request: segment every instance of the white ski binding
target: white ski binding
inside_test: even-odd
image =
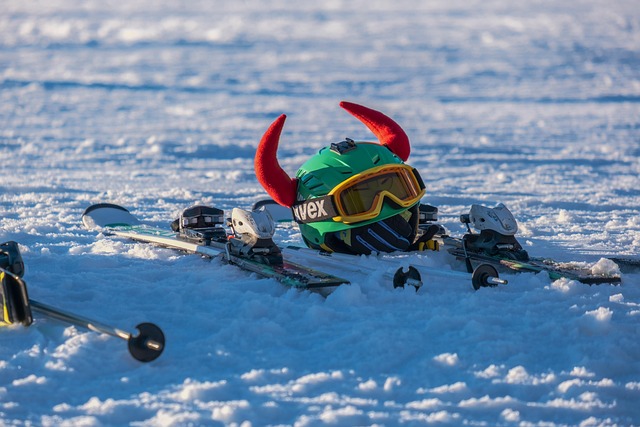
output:
[[[466,215],[461,215],[461,222],[468,224],[472,224],[478,231],[487,230],[495,231],[503,235],[515,235],[518,229],[516,220],[514,216],[504,204],[500,203],[495,208],[490,208],[476,204],[471,205],[470,213]]]
[[[517,223],[514,216],[504,204],[500,203],[496,207],[491,208],[476,204],[472,205],[469,214],[460,215],[461,222],[467,226],[468,232],[464,237],[464,245],[466,250],[494,255],[498,254],[507,258],[523,261],[528,260],[528,255],[516,239],[515,235],[518,229]],[[474,234],[471,229],[471,225],[481,233],[479,234]]]
[[[279,247],[274,243],[272,238],[275,232],[275,224],[271,216],[268,211],[264,209],[249,211],[238,208],[232,209],[231,219],[227,222],[233,232],[233,236],[229,241],[227,245],[227,251],[232,254],[240,256],[251,257],[259,256],[264,258],[270,264],[282,264],[282,255]]]

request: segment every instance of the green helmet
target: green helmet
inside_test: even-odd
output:
[[[275,156],[280,135],[285,119],[284,115],[274,122],[262,139],[257,151],[255,164],[257,178],[274,200],[284,206],[291,207],[306,244],[312,248],[351,253],[366,253],[406,249],[413,241],[417,230],[418,206],[424,191],[424,185],[417,171],[404,163],[409,154],[409,142],[403,130],[392,120],[383,114],[359,105],[343,102],[341,106],[365,123],[379,139],[380,143],[354,141],[349,139],[322,149],[299,168],[293,180],[280,167]]]
[[[296,175],[298,182],[297,197],[300,202],[325,196],[348,178],[352,177],[383,165],[404,164],[400,158],[394,154],[386,147],[376,143],[359,142],[353,143],[355,147],[342,154],[328,147],[324,148],[301,166]],[[328,233],[330,234],[358,227],[362,227],[405,212],[408,208],[385,202],[377,215],[373,218],[353,223],[347,223],[330,219],[299,224],[302,235],[309,246],[316,247],[332,247],[326,243]]]

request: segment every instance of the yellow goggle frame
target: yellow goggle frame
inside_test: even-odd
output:
[[[373,168],[351,177],[333,188],[327,196],[331,196],[337,215],[332,219],[337,222],[354,223],[376,218],[382,209],[385,197],[401,207],[407,208],[418,202],[426,194],[425,186],[417,170],[405,164],[395,164],[393,165],[385,165]]]

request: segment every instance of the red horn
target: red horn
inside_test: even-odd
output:
[[[410,145],[409,140],[405,132],[397,123],[387,116],[380,112],[354,103],[343,101],[340,106],[357,118],[369,128],[378,139],[380,143],[388,148],[395,154],[405,162],[410,154]]]
[[[297,181],[291,178],[279,165],[276,155],[279,141],[286,117],[287,116],[283,114],[274,121],[263,136],[258,146],[255,157],[254,166],[257,179],[270,196],[279,204],[286,207],[290,207],[296,202],[297,186]]]

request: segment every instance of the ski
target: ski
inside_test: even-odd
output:
[[[418,260],[413,259],[406,272],[401,268],[396,270],[395,274],[385,273],[385,277],[393,281],[395,287],[404,287],[405,282],[414,286],[418,289],[422,285],[422,281],[433,277],[448,278],[460,278],[470,280],[473,287],[476,291],[482,287],[490,287],[509,284],[507,280],[500,278],[497,269],[485,263],[481,263],[467,273],[439,268],[424,264]],[[362,266],[358,265],[360,256],[340,253],[330,253],[299,246],[283,246],[282,252],[298,262],[321,264],[324,269],[335,269],[339,271],[347,270],[356,273],[366,274],[371,271],[370,264]],[[265,199],[254,203],[252,210],[266,209],[276,223],[290,223],[294,220],[290,209],[279,205],[271,199]],[[398,264],[407,263],[402,255],[382,254],[367,256],[375,258],[376,265],[386,266],[387,270],[393,271]],[[426,216],[425,212],[420,212],[426,219],[432,219],[432,215]]]
[[[535,257],[529,257],[527,261],[512,259],[500,254],[490,255],[482,253],[468,251],[463,250],[463,243],[462,239],[454,238],[447,236],[441,236],[444,246],[449,253],[461,261],[468,262],[467,260],[479,263],[487,263],[516,272],[543,273],[547,273],[552,281],[563,278],[574,280],[586,284],[615,284],[620,283],[622,279],[620,275],[594,274],[591,268],[582,266],[578,263],[573,262],[559,262],[551,259]]]
[[[464,262],[467,272],[472,273],[478,266],[491,265],[504,272],[512,272],[547,273],[552,280],[565,278],[587,284],[616,284],[621,282],[621,277],[618,273],[607,274],[593,273],[592,269],[575,262],[560,262],[550,259],[538,257],[531,257],[524,251],[515,238],[517,224],[510,211],[503,204],[493,209],[478,205],[473,205],[469,214],[461,215],[460,221],[468,226],[468,233],[461,238],[450,236],[442,226],[437,225],[437,207],[421,204],[420,209],[420,229],[424,231],[436,225],[441,229],[435,236],[442,249],[454,256],[456,260]],[[267,208],[277,223],[290,223],[294,221],[290,210],[279,205],[272,200],[266,199],[255,203],[254,208]],[[619,265],[624,272],[640,267],[640,261],[636,258],[606,257]],[[479,229],[481,233],[473,233],[470,224]],[[390,255],[384,255],[382,259],[389,259]]]
[[[83,214],[82,221],[86,228],[92,230],[99,230],[106,234],[117,236],[201,255],[212,258],[216,258],[245,270],[267,278],[273,278],[287,286],[299,289],[325,291],[343,284],[350,284],[347,280],[306,267],[285,259],[277,245],[271,239],[274,230],[270,229],[268,218],[257,215],[244,215],[242,210],[234,210],[231,221],[235,223],[235,235],[229,236],[221,225],[224,219],[224,212],[218,209],[202,206],[195,206],[184,211],[180,219],[174,221],[171,228],[158,227],[142,222],[125,208],[114,204],[100,203],[88,207]],[[254,230],[249,229],[253,224]]]
[[[551,259],[536,257],[532,257],[524,250],[515,237],[517,230],[517,222],[506,206],[500,204],[493,208],[477,205],[472,205],[469,214],[460,215],[460,221],[467,226],[468,232],[461,238],[454,238],[446,234],[439,235],[443,243],[443,247],[458,260],[464,261],[468,270],[473,269],[472,262],[487,263],[517,272],[547,273],[552,281],[564,278],[591,285],[596,284],[616,284],[621,282],[621,277],[618,272],[610,273],[596,273],[582,263],[572,262],[561,262]],[[472,224],[479,233],[474,233],[471,228]]]

